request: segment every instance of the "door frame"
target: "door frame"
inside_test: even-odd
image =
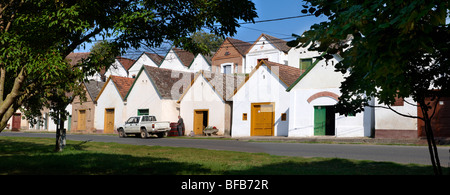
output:
[[[12,121],[11,128],[12,131],[19,131],[21,127],[21,113],[14,113],[12,117]],[[18,126],[15,126],[15,124],[18,124]]]
[[[114,110],[113,115],[113,120],[112,118],[113,126],[112,133],[114,133],[115,116],[115,109],[114,107],[112,108],[105,108],[104,115],[104,126],[103,133],[106,133],[106,125],[107,127],[106,123],[107,125],[106,121],[107,123],[107,118],[106,116],[107,110]]]
[[[83,130],[87,130],[87,110],[85,109],[79,109],[77,114],[78,114],[77,126],[77,130]],[[84,111],[84,128],[82,129],[80,127],[81,122],[80,117],[81,119],[80,115],[81,117],[81,111]]]
[[[254,113],[254,109],[253,109],[255,105],[272,105],[273,112],[272,117],[272,128],[271,135],[269,136],[274,136],[275,128],[275,102],[260,102],[258,103],[251,103],[250,114],[251,112],[250,121],[250,136],[255,136],[254,133],[255,122],[257,122],[254,119],[255,114]]]
[[[334,105],[319,105],[317,106],[313,106],[314,110],[313,111],[313,135],[316,136],[335,136],[336,134],[336,125],[335,110]],[[319,110],[322,110],[323,123],[320,132],[316,130],[316,121],[318,121],[318,114],[319,113],[315,112]],[[320,106],[320,109],[316,109],[319,108]]]
[[[206,122],[208,127],[209,123],[209,109],[194,109],[193,112],[193,131],[195,135],[199,135],[197,134],[195,134],[196,124],[196,114],[197,110],[199,112],[207,112],[207,118],[206,116],[207,120]],[[203,130],[202,129],[202,133],[201,135],[203,134]],[[204,116],[203,117],[204,119]]]

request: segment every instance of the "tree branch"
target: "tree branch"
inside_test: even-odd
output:
[[[3,117],[5,113],[16,101],[22,94],[20,91],[20,89],[25,81],[26,76],[25,71],[26,73],[25,68],[27,66],[23,66],[21,70],[15,80],[14,83],[13,87],[11,91],[6,97],[0,106],[0,118],[4,118]]]
[[[409,105],[418,107],[418,105],[416,104],[411,103],[406,100],[403,98],[403,101],[409,104]]]
[[[440,96],[438,96],[435,103],[432,115],[429,117],[430,121],[431,121],[431,120],[434,116],[436,112],[437,105],[440,99]]]
[[[409,115],[404,114],[397,111],[392,108],[388,105],[387,107],[385,106],[378,106],[368,105],[369,107],[376,108],[381,108],[388,109],[401,116],[408,117],[408,118],[412,118],[424,120],[422,117]]]
[[[4,91],[5,83],[6,71],[6,67],[2,64],[0,67],[0,106],[3,103],[4,99]]]
[[[87,41],[91,38],[100,33],[100,32],[104,29],[99,27],[93,30],[93,31],[82,38],[78,40],[74,41],[67,47],[66,48],[63,54],[65,56],[66,56],[72,52],[74,50],[81,44]]]

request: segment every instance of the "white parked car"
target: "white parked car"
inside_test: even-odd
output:
[[[157,121],[155,116],[148,115],[144,115],[142,116],[135,116],[131,117],[122,125],[118,127],[119,136],[122,137],[127,137],[128,134],[134,134],[141,137],[142,138],[146,138],[150,136],[148,135],[156,135],[161,138],[167,136],[167,133],[171,130],[170,123],[169,121]]]

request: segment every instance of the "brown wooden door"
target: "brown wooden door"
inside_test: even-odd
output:
[[[105,116],[104,133],[113,133],[114,131],[114,109],[105,109]]]
[[[251,127],[251,136],[273,136],[274,128],[274,111],[273,104],[269,103],[256,103],[252,105]]]
[[[19,131],[21,124],[21,114],[19,113],[15,113],[13,116],[12,125],[12,129],[10,130],[15,131]]]
[[[203,131],[208,124],[208,110],[195,110],[194,113],[194,134],[197,135],[203,135]]]
[[[79,110],[78,117],[78,123],[77,130],[86,130],[86,110]]]

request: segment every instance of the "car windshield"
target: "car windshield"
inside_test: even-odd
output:
[[[128,123],[139,123],[139,117],[132,117],[128,119],[127,122]]]

